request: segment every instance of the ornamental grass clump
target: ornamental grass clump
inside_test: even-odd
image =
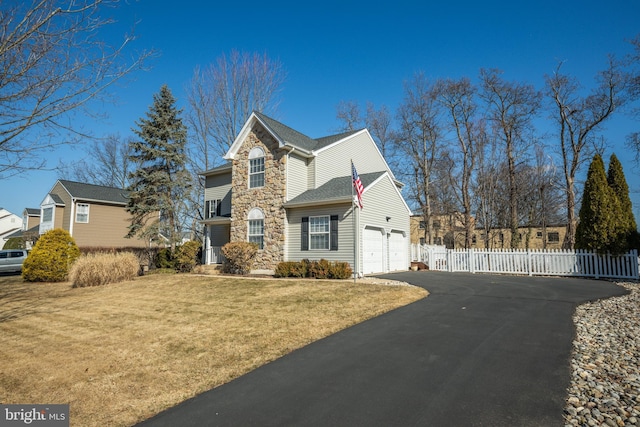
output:
[[[69,274],[69,279],[72,283],[74,287],[83,287],[98,286],[130,280],[137,276],[140,268],[140,264],[138,258],[135,254],[128,252],[121,253],[94,253],[83,256],[74,263]]]
[[[23,265],[22,272],[22,276],[25,281],[32,282],[59,282],[66,281],[71,266],[80,255],[80,251],[73,238],[68,232],[62,229],[52,229],[43,234],[38,240],[36,244],[29,254]]]

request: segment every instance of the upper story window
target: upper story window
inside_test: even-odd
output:
[[[263,187],[265,183],[265,154],[263,150],[259,147],[254,147],[249,154],[249,188],[254,188]]]
[[[54,218],[55,214],[53,205],[49,205],[41,207],[41,221],[39,227],[39,234],[42,234],[54,228]]]
[[[88,223],[89,221],[89,204],[78,203],[76,207],[76,222],[79,223]]]
[[[47,222],[52,222],[53,218],[53,207],[47,207],[42,209],[42,222],[49,223]]]
[[[216,200],[206,200],[205,205],[205,219],[208,219],[221,216],[222,200],[217,198]]]

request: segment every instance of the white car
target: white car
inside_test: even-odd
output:
[[[0,250],[0,272],[21,272],[23,261],[27,258],[28,252],[27,250],[19,249],[11,249],[9,250]]]

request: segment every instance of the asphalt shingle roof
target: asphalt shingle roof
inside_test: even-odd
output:
[[[65,187],[72,197],[83,200],[100,201],[121,204],[127,204],[129,192],[123,189],[113,187],[109,187],[64,180],[58,180]]]
[[[295,130],[259,112],[254,112],[257,117],[261,120],[284,142],[293,146],[309,152],[329,145],[352,134],[359,132],[359,130],[346,132],[334,135],[326,136],[318,139],[314,139]]]
[[[201,175],[207,175],[225,171],[229,170],[229,172],[232,168],[232,164],[231,162],[227,162],[223,164],[212,168],[203,172],[198,173]]]
[[[322,202],[333,200],[349,200],[352,194],[352,176],[345,176],[331,179],[330,181],[315,189],[308,190],[286,203],[286,205],[292,205],[309,203]],[[359,175],[363,185],[366,188],[386,172],[374,172]]]

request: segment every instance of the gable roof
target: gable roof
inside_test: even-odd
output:
[[[224,157],[226,159],[232,159],[239,147],[244,141],[254,122],[257,121],[277,140],[280,148],[287,146],[297,149],[308,155],[312,155],[314,151],[335,143],[349,136],[362,131],[362,130],[349,131],[334,135],[327,136],[316,139],[310,137],[286,125],[259,112],[254,111],[243,127],[239,134]]]
[[[116,204],[126,205],[128,202],[129,191],[114,187],[110,187],[64,180],[59,180],[59,182],[73,198],[80,199],[84,201],[105,202]]]
[[[290,207],[308,205],[320,203],[343,202],[350,202],[352,198],[352,176],[335,177],[317,188],[306,191],[294,198],[284,204],[285,207]],[[359,176],[365,189],[386,173],[385,171],[362,174]]]
[[[28,216],[40,216],[40,209],[38,208],[26,208],[25,207],[24,212],[26,212]]]

